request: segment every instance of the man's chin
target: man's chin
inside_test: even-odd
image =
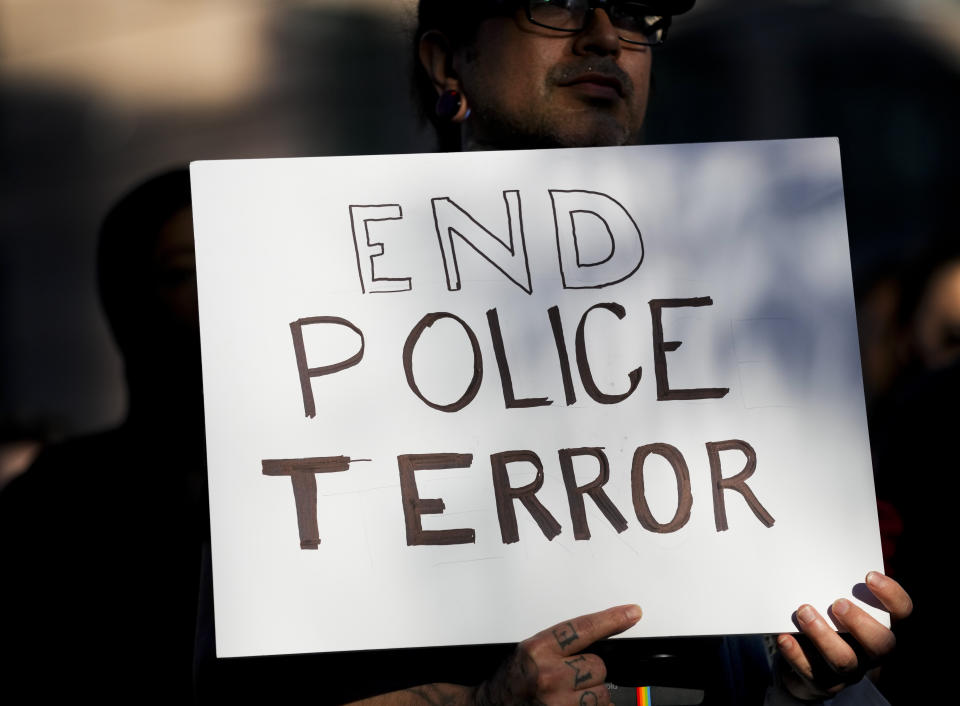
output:
[[[636,139],[628,136],[623,132],[595,132],[575,135],[560,141],[557,146],[564,147],[589,147],[622,146],[636,143]]]
[[[575,114],[565,119],[544,120],[525,124],[520,121],[510,121],[486,122],[487,126],[496,125],[483,140],[479,135],[468,135],[467,149],[523,149],[571,147],[617,146],[637,143],[639,136],[638,132],[630,129],[618,117],[599,111],[590,111],[590,115]]]
[[[617,146],[636,143],[638,136],[638,130],[630,129],[631,122],[625,111],[610,105],[582,105],[579,101],[574,109],[559,112],[541,126],[541,131],[550,136],[553,146],[562,147],[578,147]]]
[[[619,124],[611,122],[599,122],[593,124],[557,132],[555,146],[564,147],[583,147],[618,146],[636,143],[638,136],[632,133]]]

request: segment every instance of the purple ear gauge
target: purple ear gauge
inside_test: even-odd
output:
[[[461,93],[454,89],[446,89],[438,98],[435,108],[436,115],[442,120],[451,121],[455,119],[460,111],[463,104],[463,97]]]

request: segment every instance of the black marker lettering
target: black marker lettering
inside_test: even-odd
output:
[[[291,478],[297,515],[301,549],[317,549],[320,543],[317,512],[317,495],[316,474],[347,471],[350,466],[351,458],[343,456],[295,459],[263,459],[262,464],[262,474],[269,476],[287,476]]]
[[[745,441],[735,439],[724,441],[706,443],[711,472],[716,531],[720,532],[728,529],[723,490],[733,490],[741,494],[756,517],[767,527],[772,527],[775,521],[759,501],[745,482],[756,471],[757,459],[755,450]],[[739,450],[747,459],[746,465],[742,471],[730,478],[723,478],[719,456],[720,451]]]
[[[461,280],[456,250],[454,246],[454,234],[460,238],[525,292],[532,294],[532,287],[525,241],[519,191],[503,191],[503,198],[506,205],[508,220],[508,238],[505,242],[483,226],[449,198],[445,197],[431,199],[436,231],[440,245],[449,291],[461,290]]]
[[[425,514],[442,514],[446,506],[441,498],[420,499],[414,473],[419,470],[458,468],[466,468],[472,465],[472,454],[436,453],[434,454],[411,454],[398,456],[398,463],[407,542],[407,546],[426,545],[445,545],[475,543],[475,530],[470,528],[443,530],[423,530],[420,517]]]
[[[486,313],[492,341],[501,381],[502,392],[506,409],[525,408],[551,405],[552,401],[545,397],[516,399],[514,392],[512,378],[506,354],[498,316],[496,309],[490,309]]]
[[[404,217],[399,204],[381,204],[379,205],[351,205],[349,208],[355,253],[362,292],[369,293],[408,291],[412,289],[411,278],[376,277],[374,259],[384,255],[384,246],[382,242],[371,240],[368,223],[377,221],[400,220]]]
[[[669,387],[667,372],[666,352],[676,351],[680,346],[682,341],[664,341],[662,314],[662,308],[691,307],[699,307],[712,305],[714,301],[709,297],[682,299],[656,299],[649,302],[652,317],[654,364],[658,400],[685,400],[715,398],[722,398],[729,392],[729,388],[707,388],[673,389]]]
[[[548,309],[548,314],[557,350],[565,396],[565,401],[568,406],[573,405],[576,401],[576,396],[573,384],[569,359],[558,306],[553,306]]]
[[[576,334],[575,347],[577,364],[583,386],[590,397],[601,404],[615,404],[621,402],[632,394],[639,384],[642,372],[642,368],[638,366],[628,374],[630,385],[626,392],[619,394],[608,394],[601,391],[593,379],[586,352],[585,331],[585,326],[588,314],[595,309],[601,308],[614,313],[621,321],[625,316],[625,309],[618,303],[600,303],[589,308],[582,316]]]
[[[543,467],[539,457],[532,451],[517,450],[497,453],[490,456],[498,517],[501,531],[502,543],[507,544],[517,542],[519,538],[516,514],[513,500],[520,500],[536,522],[549,541],[561,532],[560,525],[547,509],[542,505],[535,495],[542,485],[544,480]],[[536,468],[536,477],[530,484],[517,488],[511,487],[506,465],[515,462],[528,462]]]
[[[314,418],[316,413],[315,402],[311,385],[311,378],[325,376],[357,365],[362,359],[364,352],[364,337],[362,331],[348,320],[339,317],[327,316],[298,319],[290,324],[305,412],[305,416]],[[348,327],[360,337],[360,346],[358,352],[346,360],[335,364],[311,368],[308,366],[302,329],[305,325],[332,324]]]
[[[421,319],[408,336],[403,349],[403,365],[407,382],[414,394],[430,407],[445,412],[452,413],[464,408],[472,401],[478,392],[482,381],[483,373],[482,356],[477,338],[473,331],[463,320],[452,314],[444,312],[429,313]],[[458,400],[447,405],[440,405],[425,398],[416,383],[413,372],[413,351],[423,332],[439,320],[445,318],[449,318],[459,323],[465,331],[470,341],[473,354],[473,376],[466,390]]]
[[[663,443],[654,443],[637,448],[634,454],[631,473],[631,481],[634,507],[637,518],[645,529],[657,533],[669,533],[679,530],[689,521],[692,504],[692,496],[689,470],[682,455],[678,449],[671,445]],[[650,509],[645,496],[644,467],[646,459],[650,454],[656,454],[666,459],[671,466],[676,478],[678,502],[676,512],[670,522],[663,524],[657,522]]]
[[[623,205],[609,195],[598,192],[579,190],[551,190],[549,192],[552,201],[560,270],[564,288],[601,288],[623,281],[635,273],[643,261],[644,251],[641,233],[636,223]],[[578,222],[584,224],[590,221],[598,222],[605,229],[609,242],[609,250],[604,258],[592,262],[585,262],[581,252],[580,238],[577,227]]]
[[[563,478],[567,493],[575,539],[580,540],[588,540],[591,536],[586,517],[584,501],[584,494],[589,495],[613,527],[620,533],[627,529],[627,522],[603,489],[609,478],[609,461],[600,447],[559,449],[559,457]],[[592,456],[599,462],[599,472],[596,478],[583,486],[577,486],[572,458],[576,456]]]

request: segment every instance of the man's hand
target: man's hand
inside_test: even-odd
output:
[[[480,686],[476,694],[476,703],[481,706],[524,704],[536,704],[550,706],[604,706],[610,703],[610,696],[605,685],[606,667],[598,656],[581,652],[597,640],[620,633],[636,624],[642,613],[638,606],[628,605],[616,607],[561,623],[539,633],[519,644],[513,655],[492,678]]]
[[[847,599],[841,598],[833,603],[830,610],[831,618],[841,630],[848,631],[853,640],[853,646],[836,633],[813,607],[805,604],[796,613],[801,632],[808,638],[808,643],[803,647],[794,635],[784,634],[779,636],[777,641],[781,654],[792,669],[783,675],[784,684],[794,696],[803,699],[823,698],[842,690],[845,686],[857,682],[870,669],[876,666],[893,651],[896,641],[894,633]],[[912,611],[912,601],[904,589],[894,580],[878,572],[870,572],[866,577],[866,585],[890,614],[892,622],[906,618]]]

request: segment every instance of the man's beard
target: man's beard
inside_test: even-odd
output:
[[[485,129],[481,135],[468,133],[467,143],[463,147],[468,150],[527,149],[567,147],[615,146],[636,143],[640,137],[640,129],[631,130],[629,126],[615,117],[603,101],[598,100],[597,105],[591,106],[588,101],[584,101],[584,110],[590,112],[590,118],[576,118],[566,123],[557,114],[516,115],[494,104],[472,106],[473,119]],[[556,90],[583,74],[595,72],[614,77],[620,82],[625,102],[634,94],[635,86],[630,76],[609,57],[585,57],[577,63],[557,65],[547,75],[546,84]]]
[[[614,146],[635,143],[640,135],[630,134],[623,126],[610,119],[607,126],[600,125],[586,130],[576,131],[563,130],[546,120],[534,122],[514,120],[511,116],[499,113],[495,110],[478,111],[474,113],[483,120],[488,129],[484,135],[477,136],[469,135],[464,148],[470,150],[518,149],[530,149],[570,147]]]

